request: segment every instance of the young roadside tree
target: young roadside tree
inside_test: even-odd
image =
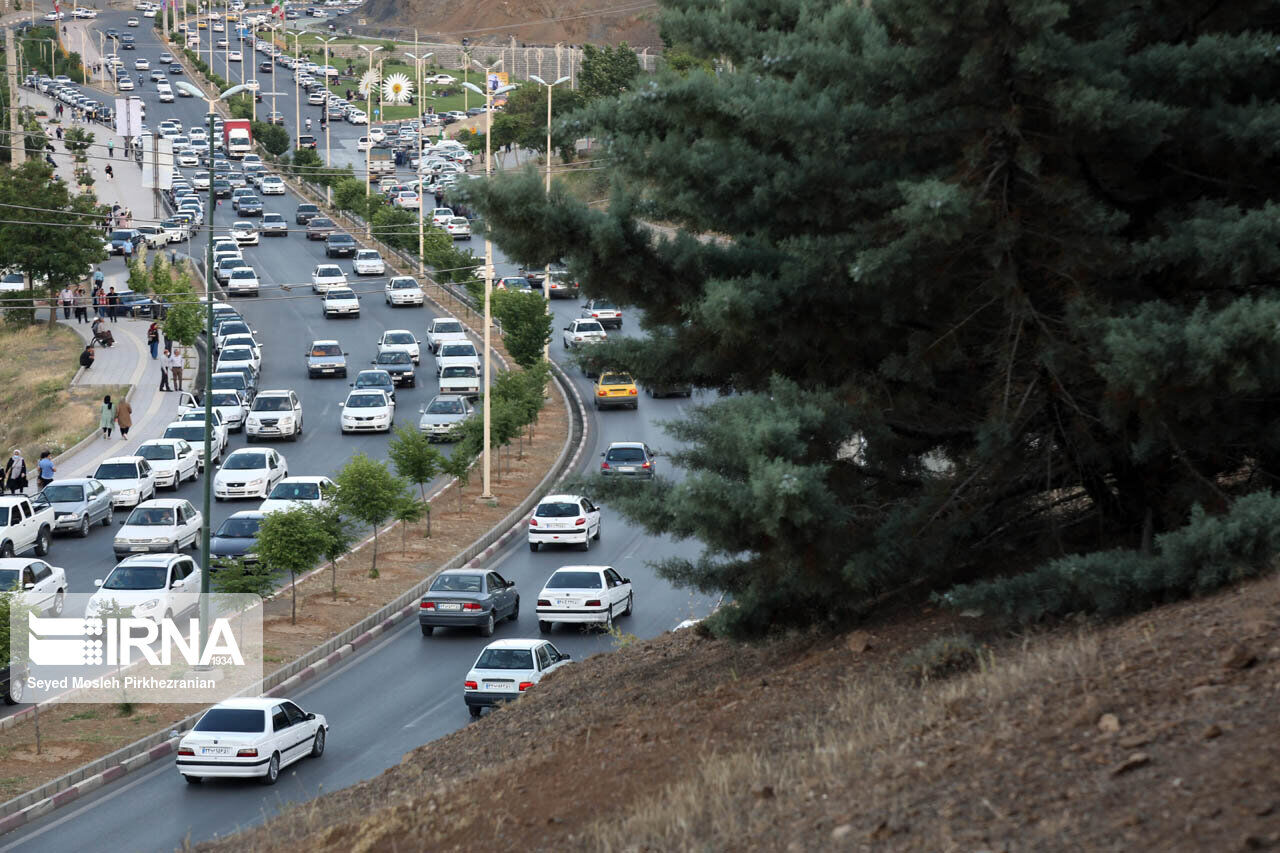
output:
[[[371,459],[362,453],[356,453],[340,470],[335,479],[339,487],[336,503],[343,514],[372,528],[373,538],[373,552],[370,578],[379,577],[377,565],[379,527],[384,524],[393,516],[404,497],[408,488],[406,481],[392,473],[384,463]]]
[[[274,592],[280,575],[279,571],[263,563],[247,563],[241,559],[236,559],[223,565],[210,575],[210,585],[216,592],[230,594],[253,594],[265,598]]]
[[[391,459],[397,474],[409,482],[419,485],[423,505],[428,507],[427,516],[427,537],[431,535],[429,507],[425,487],[432,480],[442,472],[443,454],[432,445],[428,437],[416,429],[406,426],[397,429],[394,436],[388,445],[388,455]]]
[[[756,634],[784,626],[846,621],[897,595],[944,590],[955,582],[1122,543],[1140,552],[1188,522],[1196,505],[1219,515],[1243,494],[1273,490],[1280,475],[1280,434],[1270,427],[1280,406],[1280,301],[1270,118],[1277,110],[1276,28],[1257,2],[1202,8],[1178,0],[1164,6],[1010,0],[950,6],[918,0],[868,4],[817,0],[792,7],[664,3],[663,36],[717,62],[715,75],[693,65],[615,98],[599,98],[573,119],[609,146],[615,189],[608,207],[588,207],[531,173],[462,187],[505,253],[535,263],[564,256],[588,293],[643,307],[645,336],[612,339],[600,352],[648,386],[676,382],[733,392],[690,412],[669,429],[684,447],[670,459],[686,476],[641,489],[602,483],[612,506],[648,530],[702,541],[702,555],[664,560],[658,570],[677,583],[734,596],[712,623],[720,630]],[[640,218],[674,224],[675,236],[658,236]],[[822,128],[821,133],[779,134],[779,127]]]
[[[392,515],[395,520],[401,523],[402,539],[402,552],[407,550],[407,531],[408,525],[416,522],[422,518],[425,514],[429,516],[429,504],[417,500],[411,494],[406,493],[396,507]]]
[[[296,583],[298,576],[313,568],[324,554],[324,535],[312,515],[303,507],[293,507],[286,510],[267,513],[261,521],[257,536],[256,550],[260,563],[272,572],[281,573],[288,572],[291,580],[291,623],[296,625]]]
[[[322,537],[322,556],[329,562],[331,570],[331,587],[333,599],[337,600],[338,590],[336,572],[336,564],[338,559],[347,554],[357,537],[357,533],[352,525],[342,515],[338,507],[331,503],[307,507]]]
[[[521,293],[508,290],[496,290],[492,295],[492,314],[502,324],[503,341],[512,357],[521,367],[530,368],[543,358],[544,348],[551,338],[553,317],[548,311],[545,300],[527,293]]]
[[[463,511],[463,502],[462,493],[463,489],[469,482],[471,474],[471,466],[476,456],[474,450],[465,443],[459,442],[454,448],[453,452],[444,458],[441,467],[444,473],[456,479],[455,493],[457,500],[457,508],[460,515]]]

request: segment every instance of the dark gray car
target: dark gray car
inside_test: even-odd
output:
[[[379,389],[385,391],[392,401],[396,400],[394,391],[395,385],[388,371],[380,369],[372,369],[370,370],[363,370],[358,373],[354,382],[350,383],[351,387],[358,389]]]
[[[257,511],[239,511],[227,518],[212,535],[210,541],[210,555],[211,570],[230,565],[235,559],[240,559],[247,563],[257,563],[257,556],[253,551],[261,521],[265,513]]]
[[[350,235],[343,232],[334,232],[327,235],[325,249],[326,257],[354,256],[358,247]]]
[[[55,516],[54,532],[73,531],[80,537],[88,537],[91,525],[101,522],[105,527],[113,523],[113,513],[110,490],[95,478],[69,478],[56,481],[45,488],[32,502],[37,508],[47,505],[52,506]]]
[[[419,623],[423,636],[430,636],[436,627],[469,627],[479,628],[481,635],[487,637],[492,636],[496,622],[509,617],[513,622],[518,620],[520,599],[514,582],[508,581],[494,571],[470,569],[445,570],[437,576],[419,603]]]
[[[379,353],[375,360],[371,363],[380,369],[388,372],[396,385],[416,386],[416,377],[411,356],[408,352],[401,350],[393,350]]]

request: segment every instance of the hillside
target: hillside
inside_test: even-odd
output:
[[[409,30],[418,29],[426,41],[438,36],[449,42],[468,37],[474,42],[508,42],[513,36],[519,43],[544,45],[565,44],[616,44],[624,40],[635,47],[657,48],[660,44],[656,24],[656,5],[620,0],[563,0],[554,4],[543,0],[370,0],[359,11],[371,26],[397,27]],[[629,10],[617,13],[600,13],[613,8]]]
[[[1280,746],[1275,739],[1275,695],[1280,686],[1280,580],[1271,578],[1195,602],[1180,603],[1099,629],[1073,629],[989,646],[982,671],[917,687],[902,676],[903,656],[959,621],[928,610],[840,637],[792,637],[752,646],[705,639],[686,629],[563,669],[518,703],[412,753],[382,775],[299,808],[262,829],[198,848],[210,851],[344,851],[430,849],[622,850],[860,848],[878,850],[1249,850],[1280,846]]]

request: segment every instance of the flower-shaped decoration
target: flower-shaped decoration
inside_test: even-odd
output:
[[[362,76],[358,86],[358,91],[367,97],[378,88],[380,81],[379,71],[375,68],[369,68]]]
[[[396,73],[387,77],[383,84],[383,97],[386,102],[392,104],[406,104],[412,93],[412,83],[406,75],[401,73]]]

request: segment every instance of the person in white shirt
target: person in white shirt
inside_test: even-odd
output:
[[[64,314],[64,319],[70,319],[72,307],[74,302],[74,294],[71,288],[68,286],[62,289],[59,296],[59,302],[63,308]]]

